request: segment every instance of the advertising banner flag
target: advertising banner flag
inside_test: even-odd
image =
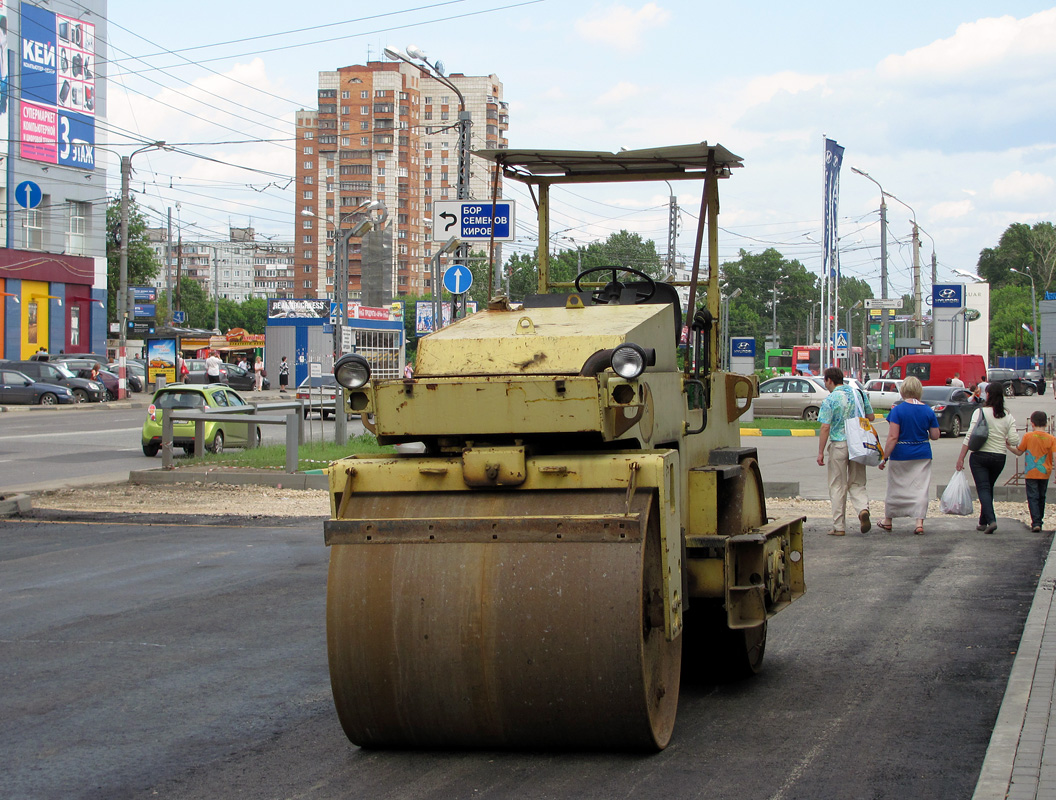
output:
[[[837,224],[839,193],[839,171],[843,160],[844,148],[831,139],[825,139],[825,158],[824,181],[825,204],[823,250],[824,265],[828,270],[828,275],[832,278],[839,279],[839,266],[837,244],[838,233]]]

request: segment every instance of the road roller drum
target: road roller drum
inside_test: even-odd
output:
[[[804,592],[802,518],[768,519],[757,452],[740,443],[739,421],[758,389],[753,377],[724,372],[718,366],[718,186],[742,161],[720,145],[700,144],[616,153],[508,150],[480,151],[505,178],[527,182],[538,199],[540,239],[547,240],[550,185],[614,180],[704,180],[701,219],[707,221],[708,278],[697,286],[704,235],[700,232],[686,298],[649,272],[615,266],[587,269],[568,285],[551,282],[546,248],[539,251],[539,293],[516,303],[498,296],[483,310],[419,338],[414,377],[373,379],[369,354],[345,353],[334,366],[347,413],[357,414],[382,445],[409,445],[392,454],[341,459],[330,466],[331,514],[323,529],[330,554],[326,610],[328,656],[335,707],[348,739],[361,747],[462,748],[663,749],[672,737],[682,676],[750,676],[762,667],[769,620]]]

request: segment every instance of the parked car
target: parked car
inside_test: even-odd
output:
[[[759,396],[753,400],[754,413],[758,416],[801,418],[807,420],[816,420],[822,403],[829,393],[825,388],[806,378],[798,377],[779,377],[763,382],[759,387]]]
[[[1019,395],[1032,396],[1038,391],[1034,383],[1017,375],[1015,370],[1004,368],[991,368],[987,374],[988,382],[1001,384],[1006,397],[1011,397]]]
[[[131,359],[126,359],[126,376],[130,390],[134,392],[143,392],[147,385],[145,366],[139,362]],[[119,365],[116,361],[105,364],[104,369],[116,375],[119,375]]]
[[[64,358],[52,359],[51,363],[60,363],[80,378],[89,378],[92,367],[99,362],[81,358]],[[116,400],[118,396],[119,378],[116,367],[112,370],[107,368],[101,369],[98,379],[106,386],[107,395],[106,400]],[[130,391],[137,392],[143,391],[143,382],[130,371],[127,375],[127,380]]]
[[[243,391],[252,391],[254,387],[254,375],[252,370],[245,370],[233,364],[222,363],[220,371],[221,383],[226,384]],[[189,371],[183,379],[183,383],[202,384],[208,384],[208,378],[204,359],[194,358],[185,360]],[[263,389],[270,389],[270,380],[266,376],[262,380]]]
[[[35,381],[58,385],[70,389],[76,402],[100,402],[106,399],[106,388],[102,382],[78,377],[62,364],[42,361],[11,361],[3,361],[0,366],[21,372]]]
[[[956,437],[969,427],[972,415],[980,405],[971,400],[971,392],[966,389],[943,386],[927,386],[922,389],[921,400],[933,409],[939,421],[940,433]]]
[[[175,383],[156,391],[148,408],[141,435],[143,453],[149,457],[155,456],[161,447],[162,437],[162,421],[166,410],[210,409],[248,405],[238,392],[222,384],[211,384],[203,386]],[[246,446],[249,424],[244,422],[210,422],[205,423],[205,442],[208,449],[215,453],[221,453],[228,445]],[[195,423],[178,421],[173,424],[173,443],[188,453],[193,453]],[[254,426],[258,444],[261,436],[260,426]]]
[[[63,386],[41,382],[36,382],[22,372],[8,368],[0,368],[0,404],[37,404],[44,405],[71,404],[77,402],[70,390]]]
[[[866,383],[864,389],[874,410],[879,409],[889,409],[902,399],[900,392],[902,380],[888,379],[873,379]]]
[[[1016,374],[1022,381],[1033,383],[1037,394],[1044,395],[1047,385],[1043,372],[1039,370],[1028,369],[1026,370],[1016,370]]]
[[[326,374],[321,376],[305,378],[297,388],[295,398],[304,402],[304,417],[308,418],[309,414],[319,412],[321,420],[335,415],[339,387],[333,374]]]

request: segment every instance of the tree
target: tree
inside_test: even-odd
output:
[[[812,307],[817,307],[820,295],[819,279],[796,260],[788,261],[775,248],[769,248],[761,253],[753,254],[741,249],[738,260],[724,263],[719,270],[726,285],[723,293],[728,296],[739,288],[742,294],[730,301],[730,334],[734,336],[754,336],[758,342],[764,342],[772,336],[773,328],[775,292],[778,340],[786,346],[814,342],[815,332],[810,324]]]
[[[147,239],[147,224],[134,198],[129,198],[128,228],[127,283],[129,287],[149,284],[157,275],[161,268]],[[119,322],[124,302],[118,302],[117,296],[120,286],[121,210],[121,198],[110,198],[106,210],[108,279],[108,321]]]
[[[996,363],[996,357],[1004,352],[1014,352],[1018,350],[1033,353],[1033,339],[1021,326],[1032,319],[1031,308],[1030,287],[1006,285],[998,287],[991,292],[990,301],[991,316],[990,321],[990,346],[992,363]]]
[[[996,247],[982,249],[978,263],[978,273],[995,288],[1008,283],[1029,286],[1029,278],[1009,272],[1012,268],[1033,276],[1039,294],[1050,290],[1056,278],[1056,229],[1051,222],[1037,222],[1032,227],[1024,223],[1014,223],[1005,230]]]

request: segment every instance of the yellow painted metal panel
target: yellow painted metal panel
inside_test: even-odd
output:
[[[20,301],[21,315],[21,359],[28,359],[42,347],[49,348],[49,284],[46,282],[22,280]]]
[[[509,311],[483,311],[468,317],[420,339],[416,367],[416,377],[455,375],[489,375],[578,374],[589,355],[628,342],[657,350],[657,370],[676,370],[674,339],[674,317],[670,305],[642,304],[631,306],[601,305],[572,310],[562,308],[533,308]],[[532,322],[530,333],[519,333],[519,322],[526,317]]]
[[[691,469],[689,473],[689,491],[687,501],[688,513],[687,536],[713,535],[718,533],[718,472]]]

